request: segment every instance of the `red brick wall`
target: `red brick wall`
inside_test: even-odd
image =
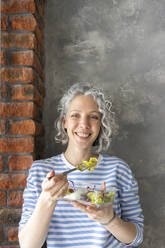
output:
[[[44,65],[44,0],[1,0],[1,50],[0,54],[1,70],[0,93],[0,248],[14,248],[19,247],[17,234],[21,211],[22,201],[22,195],[26,182],[27,174],[33,160],[41,157],[43,145],[42,139],[43,135],[42,118],[42,112],[44,93],[44,72],[43,74]]]

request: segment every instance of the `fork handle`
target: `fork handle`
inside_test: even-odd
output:
[[[62,173],[65,175],[66,175],[73,171],[77,170],[77,168],[73,168],[73,169],[68,170]]]

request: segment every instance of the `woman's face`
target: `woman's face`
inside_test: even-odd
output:
[[[68,133],[69,140],[68,144],[71,148],[75,146],[80,149],[91,149],[92,145],[96,139],[99,133],[101,124],[101,115],[99,111],[98,110],[98,106],[96,102],[92,96],[90,95],[86,96],[82,95],[78,95],[70,102],[66,115],[64,119],[64,126],[67,130],[67,135]]]

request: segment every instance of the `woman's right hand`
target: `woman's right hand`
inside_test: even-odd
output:
[[[42,191],[41,195],[48,200],[50,200],[52,202],[57,203],[57,200],[60,198],[64,197],[68,188],[68,183],[67,176],[63,174],[61,174],[55,175],[55,173],[52,169],[52,171],[48,173],[42,184]]]
[[[42,191],[40,195],[35,208],[32,214],[27,222],[24,226],[19,234],[19,237],[20,247],[24,248],[28,248],[30,243],[31,248],[41,247],[43,244],[47,236],[48,230],[54,209],[57,203],[58,199],[63,197],[66,193],[68,187],[68,183],[66,175],[61,174],[57,175],[56,176],[54,171],[49,172],[43,181],[42,186]]]

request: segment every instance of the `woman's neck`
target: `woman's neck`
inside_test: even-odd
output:
[[[82,160],[86,160],[88,161],[92,156],[97,157],[97,155],[92,154],[92,153],[91,149],[90,151],[84,150],[74,149],[76,150],[71,149],[73,150],[68,149],[70,148],[68,147],[65,152],[65,154],[64,152],[65,157],[70,164],[71,162],[71,164],[76,166],[76,165],[81,163]]]

